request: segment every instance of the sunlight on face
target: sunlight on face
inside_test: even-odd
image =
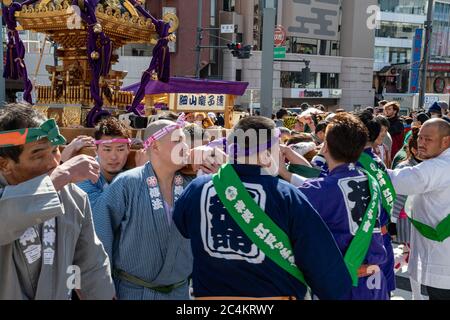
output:
[[[23,146],[23,151],[19,158],[19,162],[17,163],[10,159],[8,159],[8,164],[9,172],[6,177],[10,184],[15,185],[24,182],[42,175],[47,174],[54,170],[60,163],[61,159],[61,155],[58,146],[54,146],[49,142],[47,138],[45,138],[38,141],[28,143]]]
[[[182,168],[187,162],[188,152],[188,146],[186,142],[186,137],[182,129],[177,129],[165,136],[157,142],[159,145],[158,156],[160,160],[164,163],[168,165],[172,165],[178,168]]]
[[[98,158],[99,163],[102,170],[110,174],[116,174],[122,171],[124,167],[127,162],[128,156],[130,152],[130,146],[125,143],[113,143],[109,144],[103,144],[99,145],[97,150]],[[122,139],[124,137],[112,137],[106,136],[101,138],[104,140],[110,140],[118,138]]]
[[[440,155],[445,149],[443,143],[443,137],[439,134],[439,130],[436,126],[428,125],[424,125],[420,130],[418,140],[418,157],[425,160],[434,158]]]

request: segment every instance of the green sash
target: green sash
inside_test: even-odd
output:
[[[366,171],[370,175],[376,179],[381,190],[381,195],[383,207],[385,209],[389,216],[391,216],[395,200],[397,196],[391,180],[387,173],[384,170],[380,169],[378,165],[367,153],[363,152],[360,157],[359,162]]]
[[[254,244],[267,256],[274,262],[306,286],[307,285],[303,275],[295,263],[294,255],[290,241],[285,232],[275,224],[271,218],[261,209],[248,192],[235,171],[231,164],[225,164],[213,177],[213,181],[215,189],[222,203],[238,225]]]
[[[368,179],[369,190],[370,190],[371,199],[364,215],[362,222],[359,227],[346,252],[344,259],[353,281],[353,286],[358,286],[358,271],[366,256],[371,242],[374,229],[378,215],[378,202],[380,195],[380,190],[377,181],[369,174],[363,170],[360,170],[365,173]]]
[[[267,256],[280,267],[307,286],[303,275],[296,265],[291,243],[286,233],[280,228],[275,223],[257,204],[248,192],[231,164],[226,164],[221,168],[217,174],[213,176],[213,183],[216,191],[221,201],[233,219],[252,242]],[[358,286],[358,270],[366,255],[371,241],[373,229],[378,215],[378,187],[375,180],[368,175],[371,194],[371,201],[368,207],[362,223],[359,228],[347,251],[344,259],[353,281],[353,286]]]
[[[418,232],[424,237],[430,240],[438,242],[443,242],[450,237],[450,214],[437,224],[436,229],[430,226],[416,220],[412,216],[412,196],[409,196],[404,206],[404,210],[407,215],[408,219]]]
[[[419,233],[426,238],[433,241],[439,242],[443,242],[450,237],[450,214],[445,218],[441,222],[437,224],[436,229],[430,226],[416,220],[408,216],[409,220]]]
[[[287,168],[289,172],[299,175],[305,178],[318,178],[320,175],[321,171],[318,169],[301,165],[296,165],[290,164]]]

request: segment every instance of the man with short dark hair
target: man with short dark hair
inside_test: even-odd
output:
[[[290,185],[276,178],[277,166],[275,162],[279,157],[279,135],[272,120],[261,117],[246,117],[237,124],[228,140],[228,149],[232,162],[221,168],[217,175],[197,178],[187,188],[176,204],[174,212],[174,221],[183,236],[190,239],[194,257],[193,278],[194,296],[199,299],[238,299],[243,298],[262,299],[304,299],[307,285],[322,299],[347,299],[350,289],[350,279],[341,255],[327,227],[300,192]]]
[[[314,134],[312,134],[314,141],[317,145],[321,145],[324,142],[326,129],[329,123],[328,121],[320,121],[315,128],[315,130]]]
[[[383,126],[376,119],[372,114],[364,111],[358,114],[359,119],[363,122],[367,129],[369,138],[360,159],[357,163],[357,166],[363,168],[378,180],[380,188],[382,192],[381,196],[383,200],[383,206],[380,212],[380,218],[381,232],[383,236],[384,244],[387,254],[387,261],[380,266],[387,280],[387,285],[389,292],[393,292],[396,287],[394,269],[394,254],[392,244],[391,235],[389,234],[390,216],[395,198],[395,192],[392,188],[388,188],[389,185],[386,165],[383,162],[374,152],[373,145],[380,135]]]
[[[419,133],[418,144],[418,158],[425,160],[416,166],[403,168],[389,172],[394,187],[397,193],[402,195],[413,196],[411,221],[413,226],[411,232],[411,251],[408,270],[412,278],[421,284],[426,285],[430,300],[450,300],[450,294],[450,180],[450,124],[442,119],[432,119],[424,123]]]
[[[327,127],[324,144],[321,152],[325,158],[329,169],[328,176],[321,178],[308,180],[299,176],[289,174],[281,166],[280,175],[297,186],[301,192],[305,194],[308,200],[329,227],[343,255],[353,279],[354,286],[350,298],[354,300],[385,300],[389,299],[386,280],[379,267],[386,261],[386,253],[380,229],[379,213],[380,207],[380,192],[374,179],[357,169],[355,165],[359,158],[368,140],[368,133],[362,122],[351,114],[338,114]],[[354,247],[363,248],[358,258],[354,254]],[[377,285],[372,285],[375,278]]]
[[[388,119],[390,124],[389,129],[389,133],[392,139],[392,143],[391,158],[394,158],[398,151],[402,148],[404,139],[404,125],[399,117],[400,107],[400,103],[393,101],[385,104],[384,107],[384,114]]]
[[[287,109],[283,108],[280,109],[280,110],[276,112],[276,118],[275,122],[277,127],[284,127],[284,118],[289,116]]]
[[[380,158],[386,166],[390,169],[392,160],[391,156],[392,140],[389,133],[390,124],[388,120],[385,116],[379,115],[374,118],[381,125],[381,129],[379,135],[375,141],[373,147],[374,151]],[[386,144],[386,141],[391,144],[390,145]]]
[[[386,100],[382,100],[378,102],[378,106],[382,108],[384,108],[384,106],[389,102]]]
[[[108,117],[97,124],[94,135],[97,155],[97,160],[100,166],[100,176],[97,182],[93,183],[88,180],[78,184],[81,189],[86,192],[89,198],[94,216],[96,212],[96,204],[97,200],[117,175],[123,171],[128,159],[130,151],[131,143],[130,134],[123,124],[117,119],[113,117]]]
[[[58,168],[61,158],[58,146],[65,143],[54,120],[48,120],[28,105],[11,104],[0,110],[0,198],[2,207],[0,229],[0,299],[52,299],[65,300],[70,299],[72,290],[78,289],[82,299],[112,299],[115,294],[109,266],[109,260],[101,243],[98,239],[93,228],[90,206],[86,194],[73,184],[57,183],[48,176],[57,172],[60,176],[67,175],[70,181],[77,182],[81,175],[73,170],[73,161]],[[22,203],[25,199],[12,193],[26,181],[35,192],[29,194],[26,202]],[[81,176],[88,177],[94,180],[98,177],[98,168],[93,161],[83,168],[87,173]],[[85,155],[74,160],[86,163]],[[13,210],[3,210],[4,205]],[[69,169],[65,174],[63,168]]]
[[[300,107],[303,112],[309,109],[310,108],[312,107],[307,103],[302,103],[300,106]]]

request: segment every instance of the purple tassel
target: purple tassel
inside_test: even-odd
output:
[[[28,0],[21,4],[14,2],[8,7],[3,4],[2,12],[8,31],[8,38],[6,54],[6,61],[3,78],[15,80],[20,79],[24,80],[24,92],[23,99],[32,105],[32,100],[31,93],[33,88],[31,82],[28,77],[26,65],[24,60],[25,56],[25,48],[17,30],[17,22],[15,16],[15,12],[20,11],[23,6],[35,3],[38,0]]]
[[[152,20],[159,38],[157,43],[153,50],[153,56],[149,68],[143,73],[139,89],[137,91],[131,106],[127,108],[127,112],[132,112],[140,116],[144,114],[138,107],[145,95],[145,89],[150,80],[152,80],[152,74],[156,73],[159,81],[167,83],[170,78],[170,54],[168,46],[169,41],[167,38],[169,35],[170,24],[165,22],[162,20],[157,20],[140,5],[134,0],[129,0],[142,15]]]
[[[98,3],[98,0],[84,0],[84,5],[85,11],[80,9],[82,19],[88,26],[87,52],[89,64],[92,70],[92,77],[90,85],[90,89],[91,95],[94,101],[94,106],[87,115],[87,127],[94,127],[97,120],[104,116],[111,115],[108,111],[102,109],[103,101],[101,94],[99,81],[101,76],[107,76],[111,67],[112,46],[110,38],[105,35],[103,31],[99,33],[95,33],[93,28],[97,21],[95,14],[95,9]],[[97,52],[99,56],[98,60],[91,57],[93,52]],[[78,0],[73,0],[72,5],[78,6]],[[97,42],[100,42],[100,47],[97,46]]]

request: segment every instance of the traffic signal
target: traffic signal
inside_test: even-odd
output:
[[[250,45],[244,46],[240,43],[230,43],[228,44],[227,45],[228,49],[231,50],[233,57],[237,57],[239,59],[249,59],[251,55],[252,46]]]
[[[304,68],[303,67],[301,74],[302,79],[305,84],[309,84],[310,82],[310,68],[308,67]]]
[[[307,85],[310,83],[310,68],[308,67],[304,68],[303,68],[301,72],[293,72],[291,78],[291,80],[295,82],[296,84]]]
[[[248,46],[244,46],[240,51],[241,55],[239,58],[242,59],[249,59],[251,56],[252,46],[250,45],[246,45]]]
[[[240,48],[241,48],[241,44],[239,43],[231,43],[227,44],[228,49],[232,51],[231,52],[233,56],[234,57],[238,57]]]

